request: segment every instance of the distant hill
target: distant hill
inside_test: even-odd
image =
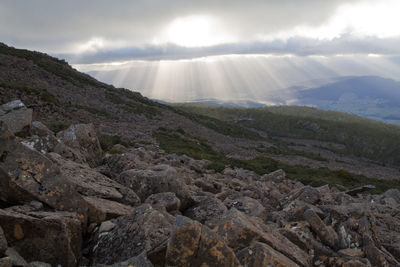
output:
[[[236,124],[246,128],[255,130],[266,133],[270,136],[309,139],[334,142],[345,146],[341,151],[337,150],[335,152],[364,157],[384,163],[400,165],[400,127],[395,125],[384,123],[361,117],[340,112],[330,111],[324,111],[309,107],[293,106],[280,106],[254,109],[202,106],[196,103],[193,104],[187,103],[174,106],[186,111],[212,117],[224,121]]]
[[[296,95],[298,100],[294,104],[301,105],[307,105],[316,107],[327,110],[334,110],[346,112],[391,123],[400,124],[400,82],[376,76],[362,76],[360,77],[348,77],[328,84],[313,88],[304,90],[297,90]]]

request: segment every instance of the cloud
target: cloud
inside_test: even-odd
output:
[[[267,42],[260,42],[238,43],[224,44],[206,47],[183,47],[172,44],[162,45],[132,46],[115,49],[101,49],[79,54],[56,54],[56,56],[65,59],[73,64],[85,64],[122,61],[137,60],[165,60],[194,58],[219,55],[234,54],[266,54],[283,55],[290,54],[300,56],[320,55],[325,56],[344,54],[368,54],[389,55],[393,56],[400,55],[400,47],[396,44],[400,44],[400,38],[387,38],[383,39],[375,37],[356,38],[352,36],[344,36],[331,40],[319,40],[301,37],[294,37],[287,40],[275,40]]]
[[[87,42],[94,38],[102,38],[115,48],[130,45],[148,45],[163,34],[164,29],[176,18],[199,14],[213,16],[222,24],[227,32],[241,42],[248,40],[252,41],[259,36],[263,36],[283,31],[287,31],[299,25],[318,27],[328,21],[343,4],[366,3],[374,0],[331,0],[327,1],[313,0],[254,0],[250,1],[234,0],[222,0],[218,1],[210,0],[137,0],[133,1],[125,0],[88,0],[84,1],[78,0],[59,1],[49,0],[21,1],[9,0],[1,0],[0,5],[0,35],[6,43],[13,45],[39,49],[54,53],[67,52],[74,52],[77,46]]]

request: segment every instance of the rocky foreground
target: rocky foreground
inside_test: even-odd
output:
[[[400,191],[392,189],[381,195],[361,195],[362,189],[345,192],[326,186],[314,188],[286,178],[282,170],[260,176],[246,170],[226,168],[221,174],[206,169],[207,162],[183,156],[167,154],[154,145],[126,147],[117,144],[115,149],[123,154],[103,154],[93,124],[73,124],[66,130],[54,134],[42,122],[32,121],[32,111],[18,100],[0,106],[0,266],[207,266],[400,266]]]

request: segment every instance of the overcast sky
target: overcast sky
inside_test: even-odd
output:
[[[0,5],[0,41],[13,46],[44,51],[67,59],[72,63],[93,63],[142,59],[175,59],[230,54],[278,54],[311,55],[363,54],[380,54],[392,56],[400,54],[400,0],[394,0],[220,0],[113,0],[68,0],[63,1],[45,0],[26,1],[20,0],[1,0]]]

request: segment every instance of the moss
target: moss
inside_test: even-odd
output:
[[[64,130],[68,129],[69,125],[63,123],[57,122],[49,122],[51,123],[47,123],[49,124],[47,125],[49,129],[55,133],[57,133]]]
[[[5,82],[0,82],[0,87],[1,87],[22,91],[31,95],[38,95],[43,101],[54,104],[55,105],[60,105],[60,100],[55,96],[49,92],[45,89],[35,87],[21,84],[17,84]]]
[[[107,111],[94,108],[80,105],[72,105],[77,108],[82,109],[90,113],[95,115],[100,116],[107,118],[113,118],[113,116],[107,112]]]
[[[114,104],[119,105],[121,109],[125,110],[125,111],[134,113],[139,114],[143,114],[147,117],[151,119],[155,116],[160,114],[160,112],[152,106],[146,105],[148,104],[130,102],[132,101],[122,99],[118,94],[120,94],[125,95],[128,90],[122,89],[117,89],[113,90],[108,90],[105,95],[107,100]]]
[[[120,144],[126,147],[129,147],[133,145],[132,143],[122,140],[121,136],[115,135],[99,134],[98,137],[101,147],[104,152],[112,153],[113,152],[117,152],[117,150],[113,149],[113,146],[117,144]]]

